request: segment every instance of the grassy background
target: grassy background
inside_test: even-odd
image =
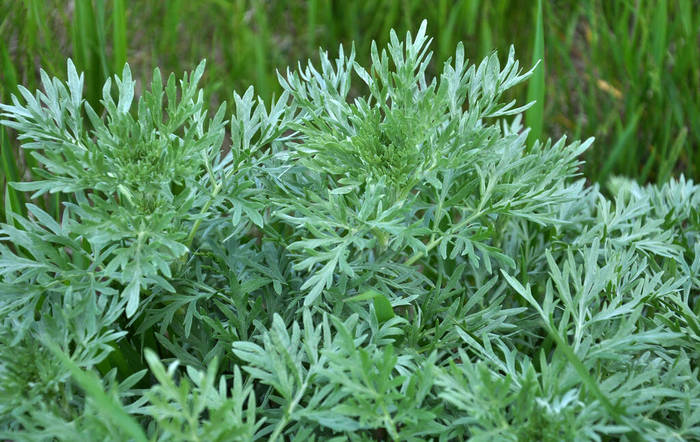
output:
[[[367,63],[370,42],[386,43],[391,27],[402,33],[417,29],[422,18],[427,18],[436,61],[441,62],[452,54],[458,41],[464,41],[472,62],[496,50],[503,54],[512,43],[526,68],[536,59],[545,59],[529,87],[516,90],[517,99],[537,98],[540,103],[525,115],[534,132],[554,137],[565,134],[574,138],[597,137],[593,148],[587,152],[585,175],[592,181],[605,182],[611,174],[623,174],[644,181],[662,181],[681,172],[697,181],[700,171],[700,0],[545,1],[513,0],[404,1],[252,0],[147,1],[139,0],[0,0],[0,101],[8,102],[20,83],[33,90],[39,82],[39,67],[60,78],[65,77],[65,58],[72,57],[78,69],[86,72],[86,98],[98,107],[102,83],[128,60],[136,77],[146,81],[155,65],[165,72],[190,70],[203,58],[208,59],[207,77],[203,81],[212,104],[230,98],[232,90],[242,91],[251,83],[265,99],[279,91],[275,71],[316,56],[318,46],[337,52],[338,42],[348,45],[354,40],[360,62]],[[31,178],[32,161],[18,153],[16,134],[3,131],[0,136],[3,181]],[[23,195],[9,189],[7,202],[21,212]],[[49,199],[42,203],[57,210],[59,201]]]

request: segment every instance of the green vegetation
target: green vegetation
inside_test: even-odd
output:
[[[542,59],[541,73],[537,71],[528,91],[522,84],[509,94],[522,102],[539,99],[525,119],[533,131],[530,143],[541,133],[578,138],[596,137],[596,145],[584,154],[586,177],[605,185],[611,175],[625,175],[641,182],[662,182],[681,173],[697,181],[700,177],[700,7],[695,0],[542,2],[542,28],[538,24],[537,2],[506,0],[436,0],[428,9],[422,0],[391,1],[205,0],[194,2],[171,0],[164,2],[109,0],[0,0],[0,101],[7,102],[19,83],[34,89],[40,84],[38,67],[65,80],[65,59],[71,57],[79,70],[86,73],[86,97],[96,111],[100,109],[101,86],[109,75],[118,74],[127,59],[139,84],[147,84],[153,66],[179,75],[204,59],[209,60],[205,97],[214,109],[235,90],[242,91],[252,84],[267,103],[281,92],[275,72],[316,56],[318,46],[333,48],[355,42],[359,62],[366,64],[371,40],[385,46],[391,27],[401,34],[416,29],[423,18],[428,19],[428,32],[435,36],[433,63],[427,68],[434,74],[462,40],[469,59],[478,60],[497,50],[503,55],[514,42],[519,60]],[[11,166],[24,176],[36,165],[19,155],[15,132],[9,131],[10,145],[4,159],[2,175],[12,177]],[[52,208],[41,206],[56,215],[57,201],[46,201]]]
[[[532,140],[522,122],[532,104],[517,105],[510,91],[544,71],[520,66],[512,49],[471,64],[461,42],[443,64],[433,61],[425,22],[402,41],[392,30],[387,45],[373,43],[368,51],[345,47],[278,75],[280,95],[266,102],[250,88],[213,108],[222,86],[207,95],[199,88],[218,78],[201,63],[189,74],[163,76],[157,68],[147,82],[126,66],[97,88],[88,83],[123,56],[83,42],[109,41],[105,4],[87,2],[80,13],[103,25],[74,28],[73,38],[92,71],[82,74],[69,59],[64,82],[41,71],[41,90],[33,93],[20,85],[13,100],[0,105],[0,122],[18,134],[32,178],[27,180],[11,162],[3,167],[20,178],[5,195],[5,221],[0,227],[0,438],[19,440],[274,440],[688,440],[700,438],[700,186],[683,177],[647,187],[627,178],[611,178],[606,193],[581,176],[582,158],[594,141]],[[174,1],[164,20],[172,24],[189,6]],[[326,15],[313,1],[305,16],[314,24]],[[254,9],[263,33],[271,30],[270,18]],[[253,57],[252,69],[269,70],[269,59]],[[263,40],[251,38],[253,52],[267,50]],[[530,95],[548,93],[540,83],[530,88]],[[435,41],[441,57],[446,56],[444,42]]]

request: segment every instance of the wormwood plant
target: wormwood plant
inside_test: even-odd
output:
[[[496,55],[470,66],[460,44],[438,78],[425,77],[431,57],[425,25],[401,42],[393,31],[387,49],[372,46],[370,67],[359,66],[342,48],[334,61],[322,50],[319,69],[311,63],[278,77],[284,93],[268,107],[249,90],[233,97],[232,113],[223,106],[210,118],[198,86],[205,64],[178,82],[171,75],[164,84],[158,69],[138,100],[129,68],[103,88],[101,112],[83,100],[83,78],[68,61],[68,82],[43,76],[43,92],[26,91],[0,107],[2,123],[18,132],[26,151],[37,159],[36,181],[11,184],[31,196],[26,218],[10,210],[0,230],[0,437],[15,440],[683,440],[700,438],[699,316],[700,270],[700,186],[682,179],[643,188],[622,178],[612,180],[608,195],[578,177],[580,155],[592,142],[542,141],[527,149],[520,107],[502,99],[508,88],[527,79],[511,50],[503,66]],[[38,206],[47,192],[60,194],[62,211],[57,220]]]

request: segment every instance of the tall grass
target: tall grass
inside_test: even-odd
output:
[[[641,181],[666,179],[671,173],[683,172],[697,180],[700,174],[700,61],[697,48],[700,36],[700,5],[692,0],[651,0],[647,2],[583,2],[574,9],[567,20],[552,21],[554,36],[550,35],[549,49],[556,53],[548,59],[557,62],[557,66],[548,65],[551,73],[547,79],[559,93],[548,95],[548,102],[565,112],[550,114],[551,118],[565,118],[565,113],[577,119],[568,122],[568,129],[582,136],[596,136],[598,141],[587,157],[586,173],[592,180],[605,181],[612,173],[636,177]],[[549,5],[548,14],[552,17],[555,13]]]
[[[105,0],[75,0],[74,5],[74,14],[72,22],[72,46],[73,56],[76,66],[80,66],[85,73],[87,90],[86,95],[88,100],[93,107],[97,107],[101,96],[101,85],[110,73],[106,53],[106,31]]]
[[[114,0],[113,7],[113,32],[112,39],[113,43],[112,50],[112,70],[118,72],[124,65],[127,61],[127,49],[128,43],[127,39],[126,18],[126,9],[124,0]]]
[[[538,0],[536,8],[535,19],[535,28],[533,48],[533,64],[539,63],[528,86],[527,98],[529,102],[536,102],[526,113],[526,124],[532,129],[528,136],[528,145],[532,146],[536,140],[541,138],[544,121],[545,78],[544,40],[542,0]]]
[[[17,181],[20,177],[20,173],[18,169],[18,163],[15,148],[3,126],[0,130],[0,160],[2,173],[5,181]],[[0,40],[0,62],[3,79],[0,83],[0,100],[5,101],[13,94],[16,93],[17,78],[17,74],[13,64],[9,56],[5,42]],[[5,195],[5,205],[9,206],[15,213],[26,214],[23,197],[22,193],[18,192],[9,187]]]
[[[503,54],[514,43],[520,59],[540,60],[549,55],[527,87],[514,90],[519,100],[533,99],[538,102],[525,116],[532,129],[530,142],[542,134],[549,136],[596,137],[595,147],[587,153],[585,174],[593,181],[605,182],[612,174],[623,174],[645,181],[663,180],[681,172],[694,179],[700,178],[700,92],[700,6],[696,0],[663,0],[606,2],[601,0],[552,5],[549,1],[526,7],[517,0],[438,0],[427,7],[422,0],[386,1],[219,0],[151,2],[143,0],[26,0],[0,3],[0,99],[7,102],[18,81],[32,89],[37,85],[39,65],[51,75],[63,75],[66,57],[72,57],[78,69],[86,73],[86,98],[98,109],[102,80],[114,73],[128,60],[137,79],[144,80],[155,65],[167,72],[191,69],[200,59],[208,58],[207,98],[214,104],[228,99],[232,91],[253,83],[261,96],[269,98],[280,92],[274,71],[315,56],[318,46],[333,48],[340,42],[368,48],[372,40],[385,44],[392,27],[400,33],[416,29],[421,19],[428,18],[436,68],[446,59],[458,41],[465,41],[468,57],[476,60],[496,50]],[[31,158],[19,157],[14,132],[3,143],[3,176],[7,182],[35,167]],[[56,210],[58,201],[50,200],[40,203]]]

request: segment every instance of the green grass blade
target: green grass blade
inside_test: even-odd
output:
[[[314,52],[316,48],[316,30],[318,21],[319,13],[319,9],[318,0],[308,0],[307,5],[307,53],[310,54]]]
[[[683,127],[670,148],[670,152],[662,158],[659,168],[659,172],[657,176],[657,183],[665,183],[670,177],[674,167],[676,164],[683,148],[686,144],[687,135],[688,131],[686,127]]]
[[[20,180],[20,163],[12,143],[4,127],[0,127],[0,154],[1,168],[5,182],[0,181],[4,186],[3,190],[8,203],[9,209],[16,213],[26,215],[24,203],[24,197],[22,193],[17,191],[7,184],[11,182]],[[2,67],[2,81],[0,81],[0,101],[9,102],[9,97],[17,92],[17,72],[7,50],[5,42],[0,40],[0,60]],[[7,220],[7,213],[2,215]]]
[[[178,25],[185,13],[183,9],[181,0],[173,0],[167,2],[160,32],[161,37],[158,42],[158,51],[168,60],[176,63],[175,52],[170,49],[177,46],[177,39]]]
[[[146,442],[148,439],[137,421],[125,411],[119,403],[105,393],[101,383],[95,374],[91,372],[85,372],[74,362],[58,347],[54,344],[46,344],[50,349],[69,371],[77,383],[85,390],[86,394],[94,400],[98,408],[104,416],[108,418],[126,433],[130,435],[134,440],[141,442]]]
[[[538,0],[536,12],[536,20],[534,41],[533,48],[533,64],[539,62],[528,85],[527,102],[535,101],[535,103],[526,113],[526,123],[530,130],[528,137],[528,146],[532,146],[536,140],[540,139],[542,134],[544,117],[545,75],[544,44],[543,16],[542,9],[542,1]]]
[[[654,67],[657,72],[657,78],[660,78],[661,74],[660,72],[663,67],[663,63],[667,47],[668,13],[668,8],[666,0],[660,0],[654,7],[655,12],[654,15],[652,38],[652,47],[655,66]]]
[[[72,38],[74,61],[78,70],[85,72],[86,96],[89,103],[95,108],[99,108],[99,103],[103,83],[108,73],[105,51],[105,26],[103,1],[97,1],[97,8],[94,7],[92,0],[76,0],[72,26]]]
[[[481,14],[481,23],[479,24],[480,34],[480,48],[479,56],[484,57],[493,51],[493,35],[492,26],[489,17],[489,12],[490,2],[484,2]]]
[[[112,13],[113,19],[113,61],[112,68],[113,72],[120,72],[124,66],[127,60],[127,49],[126,26],[126,12],[124,0],[114,0]]]
[[[0,39],[0,62],[2,78],[0,82],[0,101],[9,102],[9,97],[17,92],[17,72],[7,50],[5,42]]]
[[[95,34],[97,38],[96,45],[94,41],[92,48],[94,52],[94,57],[98,60],[99,72],[98,76],[99,86],[101,86],[106,78],[111,75],[111,70],[106,51],[107,47],[107,26],[105,0],[96,0],[94,4],[95,30]]]
[[[618,129],[619,135],[617,138],[617,142],[608,155],[606,160],[596,178],[598,182],[604,183],[616,164],[620,158],[624,158],[628,149],[634,148],[637,144],[631,143],[633,136],[636,132],[638,122],[643,110],[642,108],[638,108],[624,129],[620,131],[620,124]]]
[[[9,201],[10,210],[15,213],[26,215],[25,203],[23,194],[10,187],[8,182],[19,181],[19,173],[13,147],[4,128],[0,126],[0,148],[1,154],[0,159],[2,162],[2,170],[5,177],[4,190]],[[7,213],[3,215],[7,220]]]
[[[266,4],[262,2],[255,2],[254,7],[254,15],[258,31],[253,43],[254,47],[254,61],[255,71],[257,75],[257,93],[267,101],[272,97],[272,91],[268,73],[270,69],[268,64],[270,57],[273,53],[272,48],[265,44],[272,39],[265,10]]]

